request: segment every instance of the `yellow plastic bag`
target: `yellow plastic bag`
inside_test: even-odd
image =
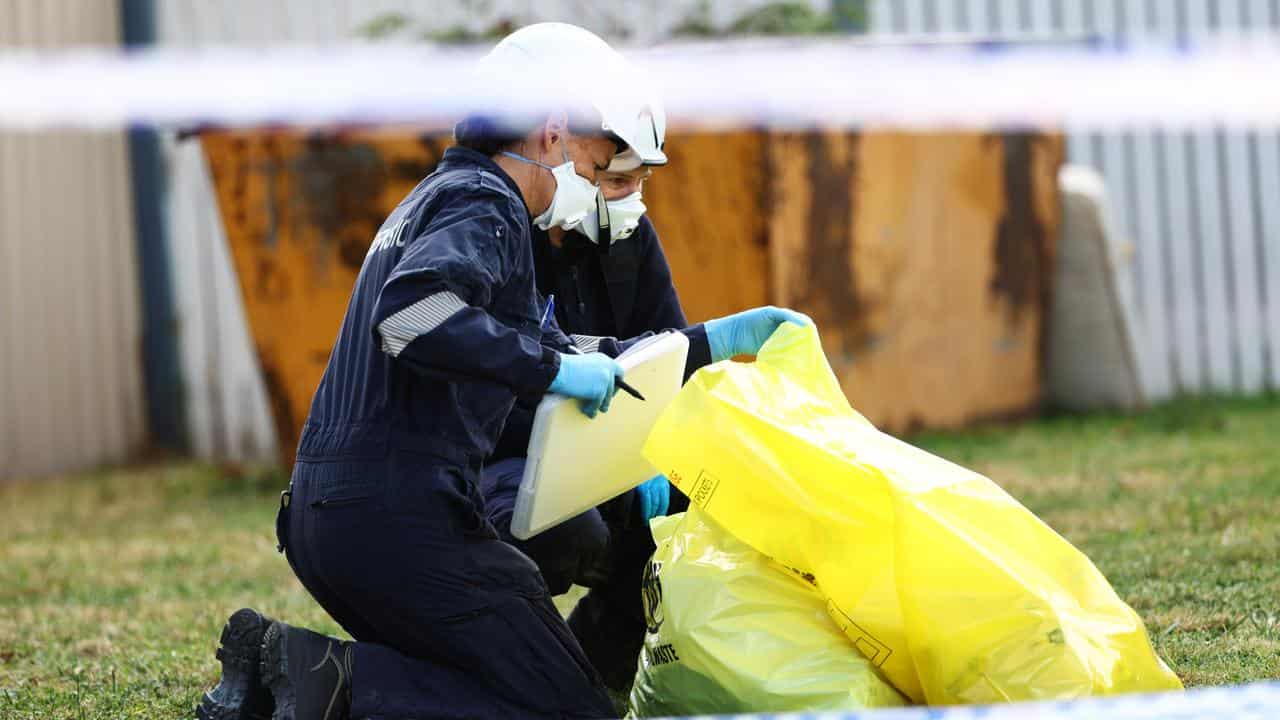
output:
[[[931,704],[982,703],[1182,688],[1180,682],[1153,651],[1140,618],[1116,594],[1089,560],[990,480],[880,432],[850,407],[824,356],[815,330],[786,324],[767,343],[754,364],[720,363],[699,371],[662,416],[648,439],[644,454],[717,523],[766,556],[813,575],[833,617],[858,648],[911,700]]]
[[[825,601],[810,584],[714,526],[694,507],[686,514],[654,520],[653,529],[657,548],[644,581],[648,631],[631,697],[631,711],[639,717],[767,711],[846,710],[905,705],[905,701],[850,644],[825,612]]]

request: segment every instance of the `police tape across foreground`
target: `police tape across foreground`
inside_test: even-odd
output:
[[[1280,122],[1280,94],[1271,91],[1280,48],[1277,37],[1194,38],[1133,44],[1005,42],[962,36],[935,43],[866,38],[717,41],[713,44],[677,44],[627,52],[661,86],[673,119],[684,127],[838,128],[869,125],[938,130],[1046,127],[1121,130],[1139,127],[1185,129],[1221,126],[1273,128]],[[206,48],[199,51],[88,49],[0,52],[0,128],[88,128],[316,125],[433,124],[462,116],[479,107],[501,112],[538,112],[549,87],[590,73],[581,65],[546,73],[533,56],[498,78],[476,76],[477,50],[424,45],[386,46],[361,44],[332,48]],[[596,93],[624,105],[628,84],[603,79]]]
[[[813,322],[792,310],[764,307],[690,324],[680,306],[656,230],[643,211],[643,181],[666,163],[664,107],[647,77],[595,35],[574,26],[547,22],[513,32],[482,60],[476,77],[502,82],[532,66],[551,79],[526,90],[518,107],[471,112],[455,125],[455,146],[385,220],[366,256],[298,445],[296,466],[276,518],[279,546],[304,588],[354,640],[332,638],[244,608],[230,615],[220,641],[221,678],[195,709],[199,718],[589,718],[698,712],[787,711],[996,702],[1180,689],[1179,682],[1152,650],[1141,622],[1085,558],[989,480],[881,434],[849,406],[822,354]],[[615,358],[662,331],[687,337],[686,384],[652,428],[643,454],[662,474],[523,541],[510,532],[538,407],[548,394],[573,398],[590,422],[604,422],[625,371]],[[590,589],[565,620],[550,601],[575,583]]]

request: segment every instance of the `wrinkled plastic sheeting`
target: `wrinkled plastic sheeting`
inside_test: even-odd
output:
[[[639,717],[727,713],[850,710],[903,706],[907,702],[850,644],[825,611],[826,599],[804,578],[776,564],[716,526],[694,507],[688,513],[654,520],[653,530],[657,548],[645,576],[644,593],[648,631],[631,697],[631,710]]]
[[[855,646],[908,698],[932,705],[986,703],[1180,689],[1180,681],[1154,652],[1140,617],[1124,603],[1087,558],[990,480],[882,433],[851,408],[825,358],[816,330],[787,324],[776,332],[753,363],[720,362],[697,372],[657,423],[645,447],[645,456],[715,522],[764,555],[815,578],[829,612]]]

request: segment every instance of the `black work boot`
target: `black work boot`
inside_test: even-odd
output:
[[[272,720],[341,720],[349,717],[353,644],[277,621],[266,628],[261,653],[261,672],[263,684],[269,688],[276,704]]]
[[[244,607],[231,615],[223,628],[216,656],[223,666],[218,685],[205,693],[196,710],[198,720],[270,720],[273,708],[272,695],[260,681],[260,653],[265,632],[272,621],[254,610]]]

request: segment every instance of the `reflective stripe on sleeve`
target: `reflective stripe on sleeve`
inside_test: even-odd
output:
[[[590,353],[597,352],[603,338],[598,336],[572,334],[570,337],[576,346],[585,353]]]
[[[444,291],[426,297],[392,315],[379,324],[378,329],[381,339],[382,350],[393,357],[397,357],[409,343],[418,337],[426,334],[440,325],[456,313],[467,307],[466,303],[453,292]]]

